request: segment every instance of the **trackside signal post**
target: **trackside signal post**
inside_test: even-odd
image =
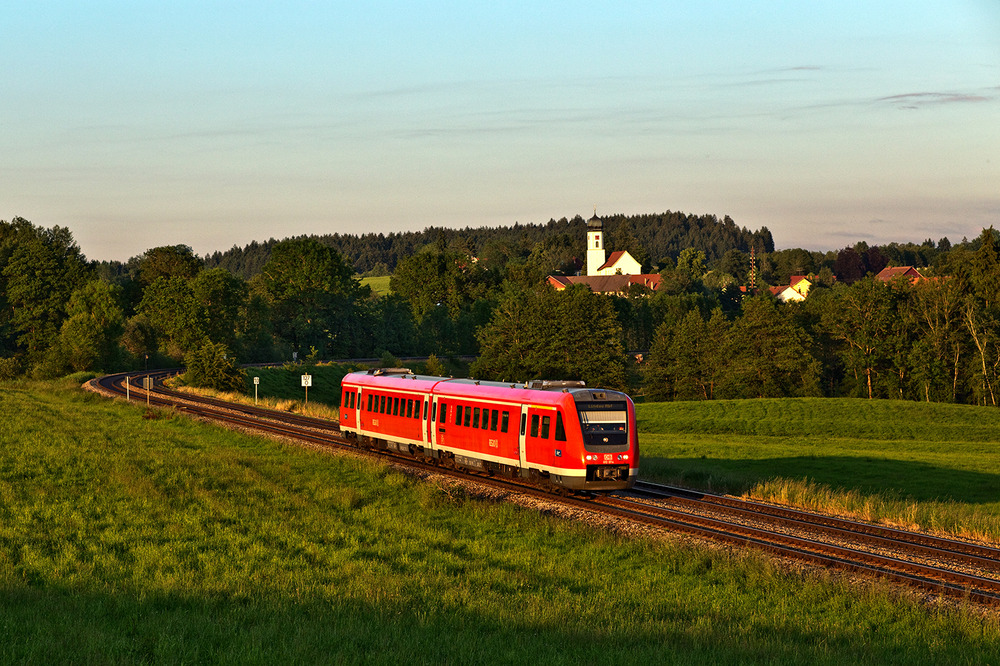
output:
[[[258,401],[258,388],[260,381],[259,375],[254,377],[255,397],[255,405],[257,405]]]
[[[305,389],[305,403],[308,404],[308,389],[311,385],[312,381],[311,375],[307,374],[303,374],[301,377],[301,381],[302,385]]]

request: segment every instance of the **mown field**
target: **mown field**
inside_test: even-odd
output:
[[[831,664],[1000,663],[1000,628],[995,618],[960,608],[926,606],[875,583],[851,585],[826,575],[789,573],[754,553],[726,553],[661,540],[627,539],[514,506],[477,501],[458,491],[418,482],[381,465],[220,430],[170,413],[144,419],[144,408],[85,394],[71,381],[0,385],[0,662],[51,663],[486,663]],[[644,464],[668,478],[675,462],[655,452],[662,442],[648,444]],[[644,439],[657,424],[644,409]],[[751,484],[755,474],[740,478],[735,461],[731,479]],[[694,449],[686,457],[706,461]]]

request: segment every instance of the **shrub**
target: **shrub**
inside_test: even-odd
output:
[[[8,358],[0,358],[0,380],[11,380],[20,376],[23,371],[23,367],[19,358],[15,357],[10,357]]]
[[[225,344],[207,342],[185,355],[185,383],[191,386],[210,388],[222,391],[241,392],[245,390],[246,382],[246,374]]]

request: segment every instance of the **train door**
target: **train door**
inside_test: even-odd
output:
[[[355,418],[354,422],[359,432],[361,428],[361,422],[362,400],[363,396],[361,387],[357,387],[355,399],[356,403],[354,406],[354,414]]]
[[[430,398],[424,395],[422,402],[422,438],[425,446],[432,450],[436,444],[436,439],[431,421],[431,415],[436,414],[437,406],[437,397]]]
[[[526,452],[526,434],[527,430],[526,426],[527,422],[528,406],[522,404],[518,429],[519,468],[523,469],[527,469]]]

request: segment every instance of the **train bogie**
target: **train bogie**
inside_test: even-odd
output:
[[[638,452],[634,405],[625,393],[585,387],[582,382],[499,383],[416,375],[405,369],[379,370],[345,375],[342,383],[341,428],[346,434],[377,446],[435,460],[443,464],[484,472],[535,479],[574,490],[613,490],[631,487],[638,472]]]

